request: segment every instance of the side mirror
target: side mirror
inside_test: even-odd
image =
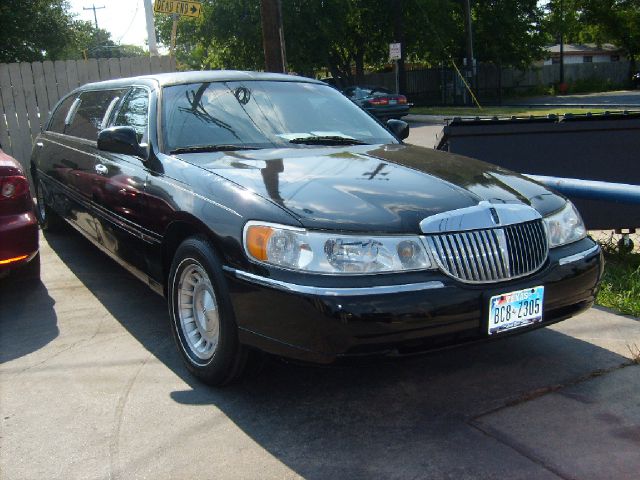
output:
[[[395,119],[391,119],[387,121],[387,127],[398,139],[403,140],[409,136],[409,132],[410,128],[408,123],[404,121]]]
[[[109,152],[130,155],[138,156],[146,159],[146,153],[139,143],[136,131],[133,127],[127,126],[118,126],[105,129],[99,132],[97,142],[98,149]]]

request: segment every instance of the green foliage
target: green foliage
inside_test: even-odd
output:
[[[596,302],[600,305],[615,309],[622,313],[640,317],[640,253],[621,253],[605,246],[605,257],[606,261],[605,270],[600,289]]]
[[[566,43],[592,43],[601,44],[609,42],[621,47],[632,60],[640,58],[640,2],[636,0],[551,0],[545,5],[546,13],[543,28],[548,43],[558,43],[562,32]]]
[[[520,68],[526,68],[533,62],[542,58],[545,41],[541,28],[543,13],[537,4],[537,0],[488,0],[476,2],[474,10],[475,18],[475,49],[478,60],[482,62],[492,63],[501,66],[510,66]]]
[[[124,57],[133,57],[146,55],[145,50],[139,46],[131,45],[118,45],[111,40],[110,33],[103,29],[96,29],[91,21],[73,20],[69,33],[69,40],[64,49],[58,53],[59,58],[70,59],[95,58]]]
[[[282,0],[282,7],[287,59],[290,70],[310,76],[323,69],[350,82],[363,74],[365,67],[372,69],[382,68],[388,64],[388,44],[394,40],[394,19],[399,11],[404,32],[405,59],[410,62],[434,65],[454,59],[459,62],[463,56],[465,32],[461,0]],[[202,17],[196,20],[179,19],[176,54],[179,62],[189,68],[218,68],[261,69],[264,63],[262,46],[260,2],[256,0],[204,0]],[[493,0],[473,3],[476,34],[476,50],[478,58],[498,64],[521,66],[541,56],[542,37],[539,31],[541,12],[534,0]],[[162,43],[170,44],[172,19],[165,15],[157,15],[156,19]]]
[[[624,86],[614,84],[610,79],[606,79],[594,77],[587,77],[589,78],[578,79],[573,82],[569,83],[567,93],[572,94],[587,93],[609,91],[623,87]]]
[[[406,42],[405,50],[409,61],[430,66],[438,65],[443,62],[448,63],[450,58],[459,59],[464,56],[464,45],[465,37],[463,4],[458,0],[405,0],[404,7],[405,34]]]
[[[260,3],[254,0],[204,0],[201,17],[197,19],[185,17],[178,19],[178,25],[176,47],[176,58],[184,68],[195,69],[228,69],[255,70],[264,68],[261,30]],[[156,14],[156,24],[160,41],[166,46],[170,45],[172,22],[172,16]]]
[[[73,20],[68,11],[68,6],[65,0],[2,0],[0,6],[0,62],[34,61],[48,59],[58,59],[72,39],[72,26]]]
[[[636,0],[582,0],[582,18],[586,24],[590,25],[601,41],[609,41],[622,48],[628,56],[635,60],[640,59],[640,2]]]
[[[340,75],[351,76],[351,63],[380,62],[386,59],[386,45],[390,40],[390,26],[388,20],[388,1],[382,0],[283,0],[282,7],[288,65],[292,71],[308,75],[326,67]],[[179,62],[190,68],[213,68],[262,69],[264,65],[260,9],[260,3],[255,0],[204,0],[202,17],[196,20],[183,18],[178,21],[176,52]],[[156,15],[160,39],[165,46],[170,44],[172,21],[171,17],[164,15]]]
[[[102,29],[96,29],[92,22],[76,20],[69,11],[69,4],[64,0],[45,1],[41,0],[3,0],[0,6],[0,63],[24,61],[80,59],[86,55],[90,57],[109,57],[138,56],[146,54],[142,48],[131,45],[117,45],[111,40],[110,33]]]
[[[325,71],[348,82],[358,81],[366,68],[371,70],[388,68],[388,43],[395,40],[394,25],[396,14],[400,10],[404,39],[405,62],[430,66],[456,61],[459,65],[465,54],[465,31],[464,12],[461,0],[281,0],[287,59],[289,70],[309,76]],[[562,31],[566,42],[612,42],[621,45],[631,54],[637,52],[640,32],[640,2],[636,0],[563,0],[564,12],[560,12],[560,0],[548,0],[545,5],[537,0],[473,0],[472,5],[475,56],[479,61],[505,67],[523,68],[544,57],[544,44],[554,43]],[[185,68],[263,69],[264,61],[259,0],[203,0],[203,16],[196,20],[185,18],[179,19],[176,53],[179,63]],[[170,42],[172,21],[170,16],[156,15],[161,42],[168,46]],[[576,90],[589,89],[589,85],[575,85]]]
[[[590,24],[585,21],[583,8],[584,0],[552,0],[545,4],[545,17],[542,24],[542,30],[545,36],[545,39],[548,44],[555,44],[560,43],[561,35],[564,36],[564,42],[568,44],[595,43],[603,43],[605,40],[599,31]]]

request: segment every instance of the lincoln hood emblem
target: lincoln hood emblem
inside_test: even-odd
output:
[[[532,207],[524,204],[492,204],[487,201],[481,201],[477,205],[441,213],[426,218],[420,222],[420,227],[423,233],[432,234],[493,228],[497,226],[504,226],[536,220],[541,218],[540,213]]]

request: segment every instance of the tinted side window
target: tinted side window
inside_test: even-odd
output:
[[[146,137],[148,121],[148,115],[149,99],[148,92],[142,88],[134,88],[125,99],[120,109],[114,122],[114,126],[131,126],[136,130],[139,142],[146,141]]]
[[[48,129],[48,131],[51,131],[59,133],[64,133],[65,121],[68,112],[76,97],[76,95],[72,95],[63,101],[54,112],[51,119]]]
[[[103,118],[111,102],[115,97],[122,96],[124,90],[104,90],[102,91],[92,91],[82,93],[79,98],[81,102],[73,118],[71,125],[67,127],[64,133],[74,136],[92,140],[97,140],[97,136],[100,129]]]

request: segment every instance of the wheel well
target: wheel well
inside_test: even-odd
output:
[[[199,235],[205,237],[210,240],[214,248],[218,249],[217,240],[205,227],[184,221],[174,221],[169,226],[164,236],[162,246],[162,263],[164,284],[163,286],[165,297],[167,294],[167,286],[169,273],[175,252],[182,242],[188,238]]]

